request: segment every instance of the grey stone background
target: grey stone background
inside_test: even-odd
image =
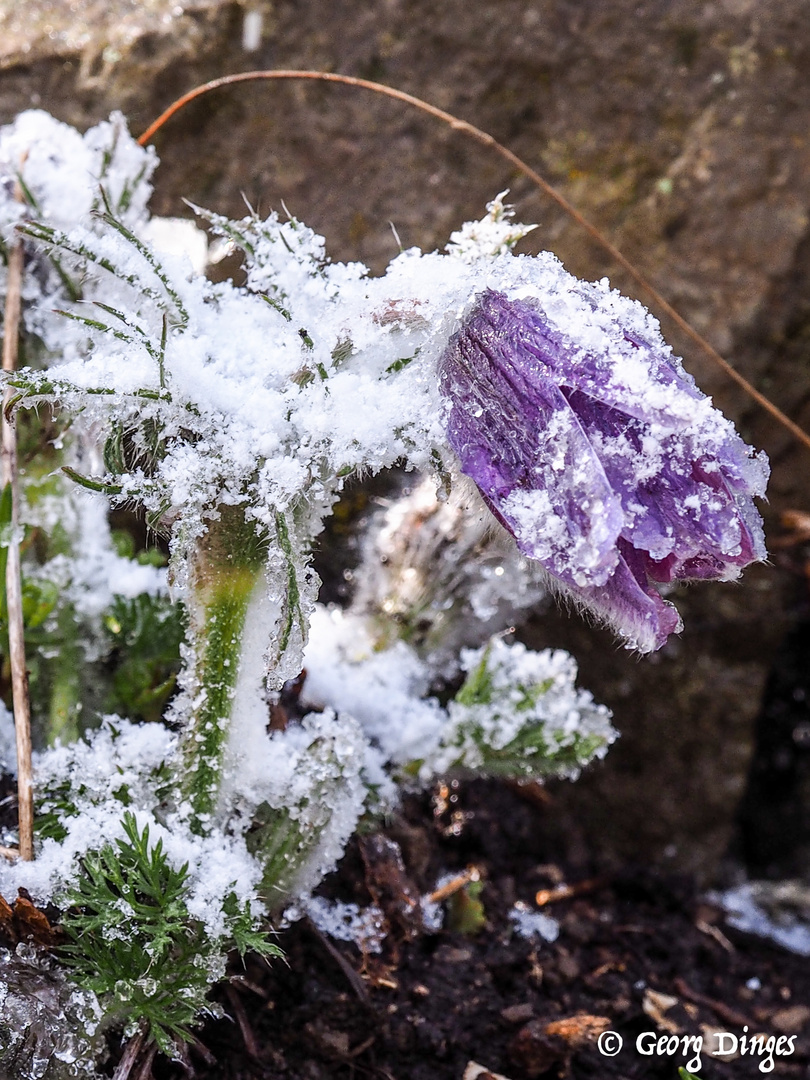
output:
[[[810,229],[810,8],[804,0],[442,0],[244,0],[0,0],[0,123],[35,105],[82,129],[120,108],[137,135],[178,94],[219,74],[264,67],[315,68],[377,79],[426,99],[487,130],[538,169],[611,238],[681,312],[763,392],[806,429],[810,427]],[[396,251],[390,221],[406,246],[439,247],[463,219],[479,216],[487,199],[508,186],[520,218],[541,223],[523,249],[551,248],[581,277],[602,277],[633,293],[622,275],[575,225],[492,152],[402,105],[343,87],[293,83],[246,85],[216,92],[189,107],[158,134],[159,168],[153,213],[183,215],[182,196],[221,212],[242,215],[243,195],[262,212],[285,205],[327,238],[333,258],[363,260],[379,271]],[[582,683],[613,707],[623,737],[604,763],[576,785],[555,787],[547,825],[574,855],[650,859],[710,876],[728,845],[752,750],[752,728],[775,649],[796,618],[807,592],[798,560],[784,557],[747,572],[742,585],[694,585],[676,596],[687,630],[660,653],[643,661],[625,653],[606,635],[563,613],[538,618],[527,631],[534,644],[567,646],[580,661]],[[809,455],[664,321],[664,330],[700,383],[774,464],[767,527],[774,537],[782,509],[808,509]],[[241,47],[247,9],[263,13],[262,41],[253,53]]]

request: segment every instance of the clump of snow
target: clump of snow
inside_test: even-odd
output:
[[[310,638],[304,658],[307,677],[303,691],[304,699],[313,705],[334,707],[339,713],[350,715],[361,724],[366,735],[380,751],[385,761],[403,765],[422,757],[437,740],[447,716],[435,698],[426,697],[430,681],[430,669],[405,642],[397,641],[388,650],[376,651],[366,623],[360,616],[348,614],[336,609],[328,610],[319,605],[314,612],[310,628]]]
[[[56,556],[39,570],[40,576],[57,583],[65,590],[64,598],[73,604],[78,615],[95,620],[110,607],[115,596],[130,598],[143,594],[158,595],[168,593],[167,572],[164,568],[142,564],[117,554],[112,543],[108,518],[109,505],[102,496],[81,490],[74,488],[58,501],[64,512],[59,522],[70,534],[73,551],[71,556]]]
[[[206,233],[191,220],[182,218],[167,218],[154,216],[146,222],[141,231],[142,238],[160,255],[178,256],[187,258],[191,269],[195,274],[204,274],[208,261],[208,243]]]
[[[357,904],[338,901],[331,901],[321,897],[310,897],[298,907],[287,909],[284,917],[289,921],[294,921],[306,914],[321,932],[336,940],[353,942],[363,954],[379,954],[382,950],[386,927],[385,917],[381,909],[373,904],[361,909]]]
[[[556,941],[559,935],[560,926],[558,921],[545,913],[533,910],[523,902],[519,901],[510,909],[508,915],[515,931],[520,937],[531,939],[539,938],[550,943]]]
[[[438,933],[444,925],[444,908],[442,902],[432,900],[428,895],[421,898],[420,904],[422,919],[426,932],[431,933]],[[440,888],[444,881],[441,877],[436,885],[436,889]]]
[[[772,941],[801,956],[810,956],[810,888],[804,883],[786,881],[782,882],[749,882],[718,894],[711,894],[710,899],[720,904],[726,911],[728,924],[737,929]]]
[[[427,696],[432,674],[428,665],[407,643],[398,640],[389,648],[376,651],[367,624],[357,615],[317,607],[304,660],[307,675],[302,698],[311,705],[329,706],[356,719],[385,762],[395,766],[417,766],[420,781],[457,769],[516,776],[549,773],[573,778],[590,759],[602,757],[616,736],[607,707],[595,703],[590,693],[575,687],[577,671],[575,660],[562,650],[533,652],[520,643],[509,646],[496,636],[481,649],[461,651],[461,668],[468,673],[467,688],[475,682],[476,692],[465,694],[464,688],[445,710],[436,699]]]

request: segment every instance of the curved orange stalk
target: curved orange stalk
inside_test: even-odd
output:
[[[754,400],[806,447],[810,450],[810,436],[740,374],[677,312],[620,251],[559,192],[529,165],[483,130],[413,95],[370,80],[335,73],[278,69],[243,72],[224,76],[197,87],[176,100],[151,124],[138,140],[139,145],[145,145],[166,121],[192,100],[217,88],[241,82],[261,80],[304,79],[336,83],[369,90],[406,103],[446,123],[452,128],[470,136],[480,143],[493,149],[513,165],[555,202],[610,255],[651,299],[695,344]]]

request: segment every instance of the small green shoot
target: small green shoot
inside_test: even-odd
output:
[[[482,880],[474,880],[469,882],[461,889],[454,893],[447,901],[448,913],[448,928],[452,931],[467,935],[474,935],[478,933],[484,928],[486,921],[486,915],[483,903],[480,898],[484,884]]]

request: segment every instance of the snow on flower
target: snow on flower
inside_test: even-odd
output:
[[[447,434],[464,473],[473,479],[496,517],[514,536],[521,551],[539,561],[556,583],[643,653],[659,648],[681,624],[676,609],[660,597],[656,585],[686,579],[734,579],[749,562],[765,558],[762,525],[751,497],[764,495],[768,472],[765,455],[754,455],[672,356],[650,315],[639,327],[640,306],[607,290],[606,283],[589,285],[572,280],[566,297],[533,292],[512,298],[490,288],[481,293],[439,361],[440,387],[447,404]]]

